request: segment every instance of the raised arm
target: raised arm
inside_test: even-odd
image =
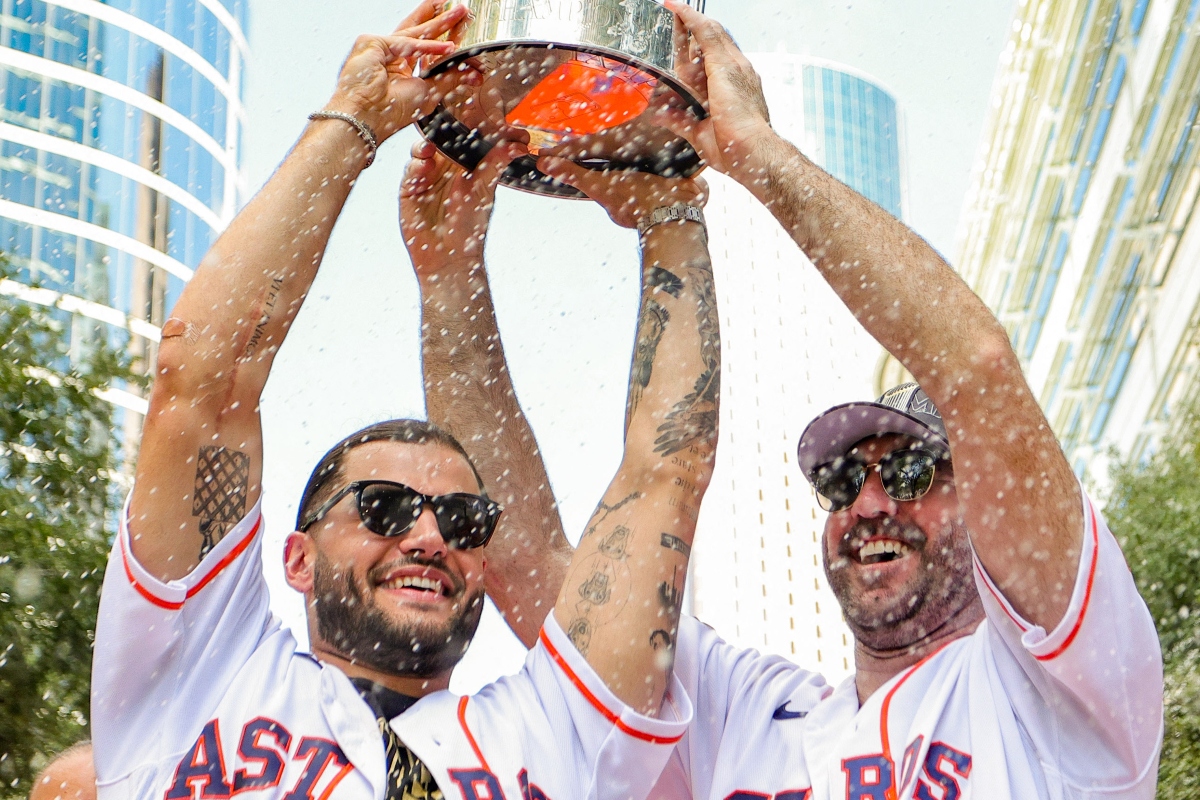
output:
[[[630,385],[624,455],[618,471],[592,517],[576,551],[554,610],[555,618],[610,689],[634,709],[651,714],[659,712],[673,667],[675,642],[687,567],[700,501],[710,481],[717,439],[720,367],[720,337],[711,266],[704,227],[696,222],[668,222],[651,227],[643,238],[642,298]],[[702,188],[692,181],[669,180],[639,173],[599,174],[562,160],[542,158],[538,166],[545,172],[578,188],[602,204],[616,223],[630,228],[657,209],[679,203],[703,206]]]
[[[1079,486],[1050,427],[1025,380],[1006,333],[989,310],[931,246],[890,214],[827,174],[771,129],[759,78],[726,31],[714,21],[672,0],[665,0],[691,34],[686,80],[705,94],[712,118],[698,124],[673,111],[662,118],[695,145],[707,162],[738,180],[769,208],[865,328],[912,373],[943,414],[949,431],[957,492],[976,554],[1017,611],[1029,620],[1051,631],[1065,614],[1075,580],[1082,543],[1083,513]]]
[[[276,173],[216,242],[189,283],[164,326],[131,503],[130,526],[134,556],[150,572],[165,582],[186,576],[258,500],[262,470],[262,439],[258,405],[272,361],[314,278],[330,234],[356,177],[366,164],[369,150],[353,125],[338,119],[311,122]],[[411,76],[411,61],[421,54],[442,55],[453,49],[453,43],[431,40],[452,30],[466,13],[462,5],[440,14],[441,0],[425,0],[391,36],[360,36],[342,70],[336,90],[325,110],[351,115],[369,127],[380,142],[411,122],[427,101],[427,84]]]
[[[513,157],[526,151],[522,144],[495,148],[473,173],[465,173],[424,141],[415,147],[401,190],[401,226],[421,290],[423,372],[428,419],[452,433],[463,444],[484,481],[489,495],[506,507],[488,548],[487,591],[512,629],[527,647],[532,647],[560,589],[572,555],[535,437],[517,401],[504,355],[483,260],[484,245],[498,177]]]

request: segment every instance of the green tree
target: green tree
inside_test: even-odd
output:
[[[74,355],[68,351],[68,333],[63,314],[0,295],[0,741],[0,798],[27,797],[33,777],[49,755],[88,735],[90,666],[99,591],[119,501],[113,481],[117,455],[113,432],[113,407],[96,395],[115,380],[133,377],[117,354],[102,341],[83,341],[77,330]],[[0,261],[0,278],[9,277],[9,268]]]
[[[1159,800],[1193,800],[1200,796],[1200,594],[1200,430],[1195,414],[1188,414],[1175,437],[1169,438],[1147,463],[1124,462],[1113,470],[1114,488],[1106,509],[1106,518],[1121,543],[1138,586],[1156,622],[1164,652],[1165,680],[1165,737],[1160,769]]]

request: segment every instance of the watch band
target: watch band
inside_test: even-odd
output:
[[[652,211],[650,215],[641,219],[637,226],[639,237],[644,237],[651,228],[662,223],[676,221],[688,221],[698,223],[706,228],[705,218],[700,207],[681,202],[668,206],[660,207]]]

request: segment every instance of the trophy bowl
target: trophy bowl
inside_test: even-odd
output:
[[[708,116],[702,105],[676,76],[674,60],[674,15],[656,0],[464,0],[472,14],[459,50],[422,70],[423,77],[451,76],[465,63],[484,76],[481,85],[452,90],[432,113],[417,122],[422,134],[447,156],[472,171],[498,140],[518,129],[528,135],[530,154],[512,162],[500,181],[505,185],[543,195],[584,198],[576,188],[556,182],[537,170],[536,159],[541,154],[558,155],[595,170],[634,169],[667,176],[691,177],[704,165],[688,142],[653,122],[654,109],[665,106],[689,109],[699,120]],[[685,0],[702,12],[704,0]]]

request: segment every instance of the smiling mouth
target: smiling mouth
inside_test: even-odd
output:
[[[403,576],[377,584],[380,588],[394,590],[406,589],[419,591],[439,596],[446,596],[450,594],[449,588],[441,581],[433,578],[417,576]]]
[[[909,555],[915,551],[913,547],[901,541],[885,539],[878,539],[863,544],[854,555],[854,560],[863,565],[874,565],[896,561]]]

